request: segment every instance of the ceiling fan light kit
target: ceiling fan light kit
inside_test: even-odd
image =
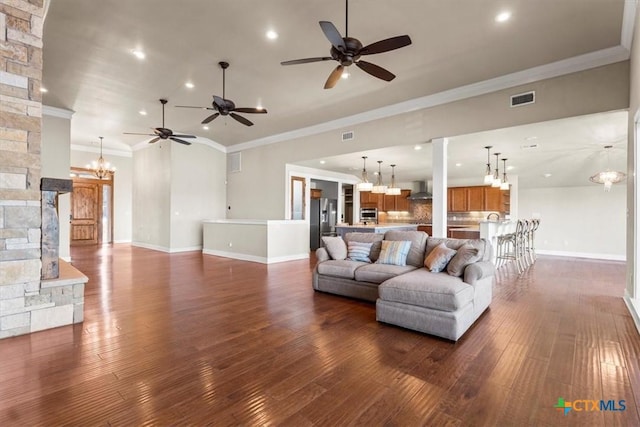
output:
[[[164,140],[169,139],[176,142],[186,145],[191,145],[191,142],[186,141],[181,138],[196,138],[196,135],[174,134],[172,130],[165,127],[165,106],[168,102],[167,99],[158,99],[162,105],[162,127],[152,128],[154,132],[153,134],[138,133],[134,133],[126,132],[123,134],[134,135],[154,136],[155,137],[148,142],[150,143],[154,143],[160,140]]]
[[[408,35],[403,35],[381,40],[365,46],[358,39],[348,36],[348,0],[345,0],[345,37],[342,36],[333,23],[326,21],[318,21],[325,36],[331,44],[330,56],[306,58],[281,62],[281,65],[292,65],[333,60],[340,63],[331,73],[325,83],[324,88],[329,89],[333,88],[341,78],[345,68],[355,64],[358,68],[375,77],[387,81],[393,80],[396,76],[387,70],[375,64],[359,59],[364,55],[369,55],[387,52],[410,45],[412,41]]]
[[[219,64],[223,71],[223,96],[221,97],[213,95],[212,107],[184,106],[180,105],[175,107],[184,108],[193,108],[217,111],[206,118],[200,123],[204,125],[209,123],[221,115],[224,116],[230,116],[238,122],[247,126],[253,126],[255,123],[236,113],[266,114],[267,110],[263,108],[236,107],[234,102],[229,99],[226,99],[226,70],[230,64],[225,61],[220,61]]]

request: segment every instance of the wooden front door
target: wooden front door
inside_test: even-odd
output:
[[[84,179],[74,179],[73,186],[73,191],[71,197],[71,245],[94,244],[99,243],[100,237],[100,225],[99,220],[101,201],[100,184],[94,180]]]

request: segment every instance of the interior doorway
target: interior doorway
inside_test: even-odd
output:
[[[73,182],[73,190],[71,194],[71,215],[70,246],[112,243],[113,231],[113,173],[107,179],[97,179],[90,169],[72,168],[71,175]]]

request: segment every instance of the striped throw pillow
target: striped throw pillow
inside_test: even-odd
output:
[[[373,243],[368,243],[352,241],[348,241],[348,252],[347,259],[355,261],[359,261],[364,262],[371,263],[371,259],[369,258],[371,247]]]
[[[390,241],[382,240],[382,246],[381,253],[376,263],[383,264],[389,264],[401,266],[405,266],[407,257],[411,246],[411,241]]]

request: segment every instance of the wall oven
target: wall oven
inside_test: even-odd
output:
[[[376,208],[361,208],[360,211],[360,222],[374,223],[378,224],[378,209]]]

